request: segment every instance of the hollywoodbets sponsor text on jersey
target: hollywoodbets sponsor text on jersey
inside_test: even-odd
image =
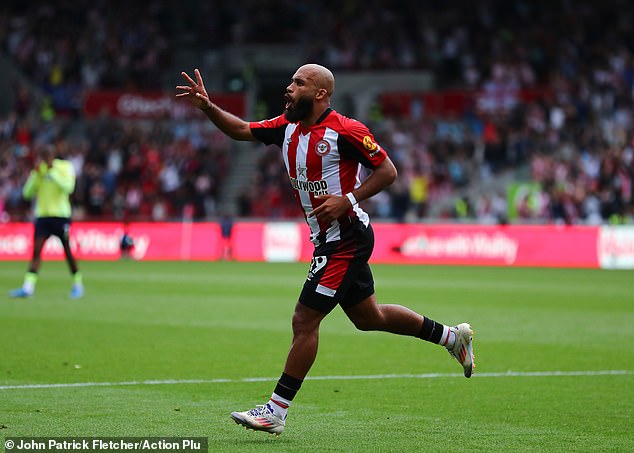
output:
[[[328,194],[328,182],[325,180],[314,181],[300,180],[294,177],[290,177],[291,187],[296,190],[299,190],[312,193],[314,195],[323,195]]]

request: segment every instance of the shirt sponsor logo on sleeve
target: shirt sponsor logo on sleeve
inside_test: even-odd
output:
[[[375,151],[378,147],[377,143],[369,136],[364,136],[363,141],[363,146],[369,151]]]

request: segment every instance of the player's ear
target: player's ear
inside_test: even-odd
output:
[[[316,94],[315,97],[318,100],[324,99],[327,95],[327,90],[323,88],[319,89],[318,89]]]

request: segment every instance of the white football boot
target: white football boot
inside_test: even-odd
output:
[[[473,347],[472,343],[473,331],[471,327],[468,323],[462,323],[450,328],[456,335],[456,339],[452,348],[447,348],[448,352],[463,366],[465,377],[470,378],[475,367],[475,357],[473,353]]]
[[[232,412],[231,417],[236,423],[244,426],[248,429],[263,431],[278,435],[282,433],[285,427],[285,420],[282,419],[274,414],[270,407],[267,405],[259,405],[255,408],[244,412]]]

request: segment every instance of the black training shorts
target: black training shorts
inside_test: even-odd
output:
[[[45,239],[51,236],[56,236],[63,241],[68,241],[71,221],[70,218],[60,217],[40,217],[35,220],[35,229],[34,234],[35,238],[43,238]]]

